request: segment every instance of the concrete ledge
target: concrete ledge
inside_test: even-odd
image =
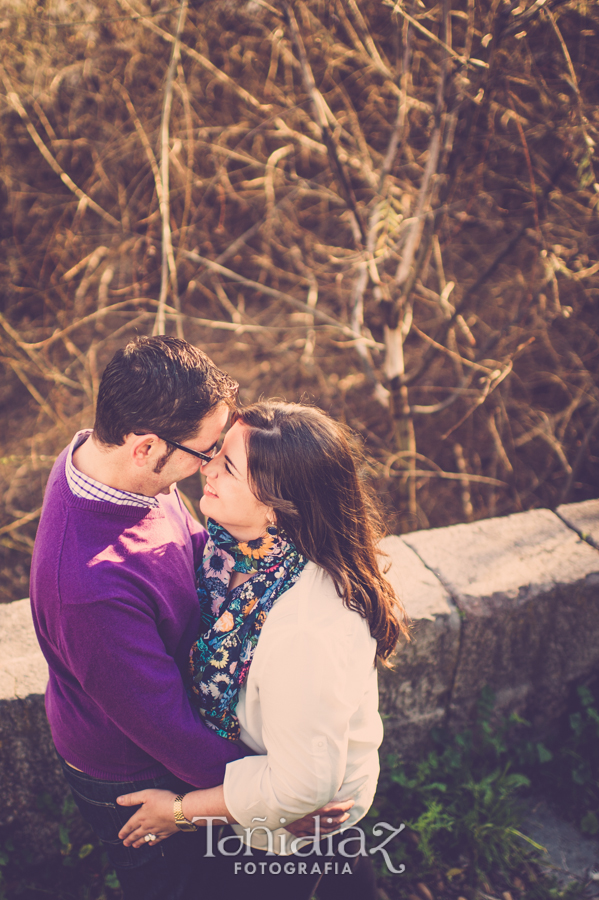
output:
[[[458,657],[460,634],[460,620],[458,610],[447,590],[403,539],[391,535],[382,541],[382,548],[389,556],[390,568],[387,575],[413,622],[412,643],[401,642],[391,661],[393,669],[379,669],[381,712],[385,725],[385,748],[408,756],[426,744],[431,728],[445,723]]]
[[[406,535],[404,539],[449,590],[461,614],[461,637],[459,657],[449,707],[451,727],[460,728],[472,722],[481,686],[488,684],[496,693],[498,711],[519,713],[532,721],[537,728],[543,728],[564,710],[570,683],[584,677],[599,666],[599,552],[582,539],[551,511],[540,509],[505,517]],[[596,530],[599,525],[599,505],[576,511],[593,519]]]
[[[582,538],[599,548],[599,500],[591,500],[573,504],[559,506],[556,511],[557,515],[571,528],[575,530]]]
[[[29,600],[22,600],[13,603],[0,605],[0,700],[9,700],[44,694],[48,678],[48,668],[45,660],[40,652],[32,621]]]
[[[381,711],[385,721],[385,748],[412,757],[426,747],[430,728],[444,724],[456,730],[472,723],[480,690],[486,683],[496,692],[499,709],[504,713],[519,712],[542,730],[564,710],[569,685],[599,670],[599,549],[599,499],[558,508],[558,515],[548,510],[536,510],[511,516],[386,538],[382,545],[392,563],[388,574],[413,621],[413,643],[400,645],[394,656],[394,668],[380,674]],[[34,861],[56,854],[59,828],[51,811],[40,810],[39,799],[45,795],[59,808],[67,791],[54,752],[42,702],[48,672],[35,638],[28,600],[0,606],[0,832],[9,832],[17,843],[28,846]]]
[[[0,605],[0,831],[14,840],[16,846],[26,849],[34,864],[55,855],[59,847],[57,815],[52,810],[60,810],[68,790],[56,757],[44,706],[44,696],[48,675],[47,665],[39,649],[33,626],[29,601],[22,600],[14,603]]]

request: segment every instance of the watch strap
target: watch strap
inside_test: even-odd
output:
[[[188,831],[197,830],[197,826],[185,817],[182,808],[182,802],[185,794],[178,794],[174,801],[174,818],[176,826],[181,830]]]

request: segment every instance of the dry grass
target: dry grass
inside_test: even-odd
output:
[[[0,205],[2,316],[0,320],[0,408],[5,436],[0,468],[0,536],[4,599],[26,595],[28,561],[45,479],[54,457],[75,429],[91,424],[99,376],[110,355],[134,333],[182,333],[240,380],[242,401],[272,395],[313,400],[365,436],[380,494],[388,505],[391,532],[439,525],[597,496],[599,406],[597,329],[599,190],[592,163],[598,127],[598,6],[585,2],[539,2],[336,0],[177,3],[164,0],[45,0],[0,3]]]

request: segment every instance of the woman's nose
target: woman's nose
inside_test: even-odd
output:
[[[219,451],[207,462],[201,461],[201,468],[202,474],[209,474],[213,477],[217,477],[219,468],[219,462],[221,458],[221,452]]]

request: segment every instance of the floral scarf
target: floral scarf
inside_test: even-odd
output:
[[[225,738],[237,741],[240,731],[235,712],[241,687],[245,682],[262,627],[275,600],[296,582],[307,561],[284,535],[268,535],[246,542],[238,542],[221,526],[209,518],[208,523],[209,538],[204,550],[203,562],[198,571],[198,595],[202,613],[200,637],[192,647],[190,655],[191,682],[189,693],[209,727]],[[228,585],[233,571],[245,573],[256,572],[251,578],[229,592]]]

